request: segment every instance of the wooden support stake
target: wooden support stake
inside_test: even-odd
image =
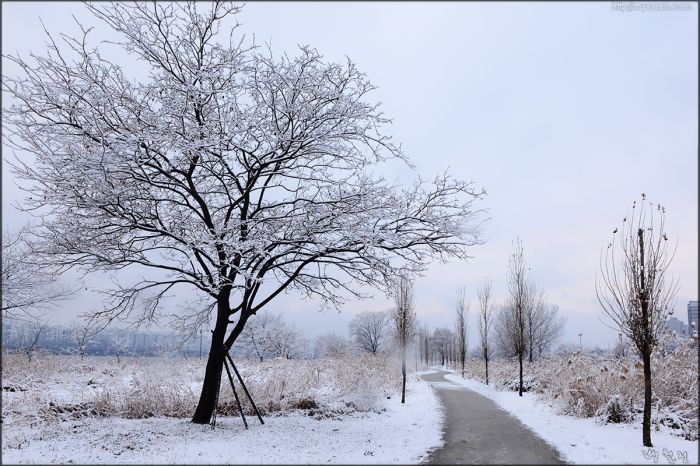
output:
[[[242,379],[227,349],[226,355],[239,381],[257,416],[262,425],[264,425],[264,422],[260,414],[258,409],[255,404]]]
[[[244,414],[237,392],[235,388],[231,373],[227,362],[225,357],[224,362],[224,366],[226,370],[232,389],[240,414],[244,424],[245,428],[248,429],[248,425],[246,420]]]

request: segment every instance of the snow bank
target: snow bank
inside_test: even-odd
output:
[[[577,353],[559,354],[541,358],[532,363],[526,363],[524,370],[524,388],[529,392],[537,393],[540,397],[555,406],[558,413],[580,417],[632,424],[641,423],[644,403],[643,392],[643,367],[638,357],[634,354],[623,357],[616,357]],[[652,424],[688,440],[698,440],[698,349],[687,342],[681,342],[674,348],[658,347],[652,358]],[[514,391],[518,389],[518,367],[516,359],[494,359],[489,364],[489,380],[499,390]],[[466,362],[465,377],[484,382],[484,363],[475,357]]]
[[[556,413],[554,407],[531,393],[524,393],[521,399],[516,392],[498,391],[482,383],[468,379],[462,379],[458,374],[454,373],[445,377],[451,381],[475,391],[491,399],[502,408],[512,414],[539,436],[559,450],[565,461],[578,464],[604,464],[608,463],[637,464],[666,464],[670,463],[683,464],[698,464],[698,441],[688,441],[663,431],[652,431],[653,449],[642,447],[641,424],[602,424],[592,418],[583,419]],[[673,454],[672,461],[663,454]]]

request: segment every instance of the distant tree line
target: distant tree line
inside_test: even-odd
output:
[[[168,354],[177,354],[189,357],[199,356],[200,337],[184,341],[181,335],[163,332],[134,331],[126,329],[110,328],[97,332],[88,327],[75,323],[68,326],[52,325],[36,320],[5,318],[2,327],[2,346],[4,351],[25,353],[29,356],[38,351],[64,355],[97,356],[158,356]],[[202,351],[205,356],[210,337],[202,332]]]

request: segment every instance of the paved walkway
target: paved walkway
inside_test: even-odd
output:
[[[443,428],[445,444],[430,455],[426,463],[430,464],[562,464],[557,451],[537,436],[514,417],[499,407],[491,400],[473,391],[449,381],[444,378],[445,371],[438,371],[421,376],[432,384],[444,407],[446,418]]]

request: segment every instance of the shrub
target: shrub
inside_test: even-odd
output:
[[[575,352],[567,355],[555,355],[540,359],[525,366],[525,388],[551,402],[560,413],[583,417],[595,417],[602,422],[621,423],[641,422],[641,415],[643,407],[643,367],[635,356],[619,358],[583,354]],[[653,401],[652,420],[657,426],[663,425],[676,434],[690,440],[698,440],[698,349],[683,341],[675,350],[656,351],[652,358],[652,375]],[[517,360],[496,359],[489,362],[489,378],[492,385],[501,390],[517,390]],[[484,362],[475,358],[467,361],[464,376],[484,382]]]
[[[54,422],[58,420],[89,416],[116,416],[124,418],[143,418],[155,416],[186,418],[191,416],[197,404],[206,361],[202,359],[166,358],[123,358],[119,365],[112,357],[39,356],[30,363],[19,355],[4,355],[3,360],[2,422]],[[364,355],[358,357],[320,360],[295,360],[277,359],[269,361],[239,360],[236,364],[261,414],[283,413],[295,410],[313,410],[316,416],[336,415],[353,411],[380,411],[387,394],[398,392],[401,382],[400,371],[395,360],[383,357]],[[219,414],[238,416],[238,408],[224,370],[219,398]],[[234,381],[245,415],[254,415],[253,409],[234,375]]]

